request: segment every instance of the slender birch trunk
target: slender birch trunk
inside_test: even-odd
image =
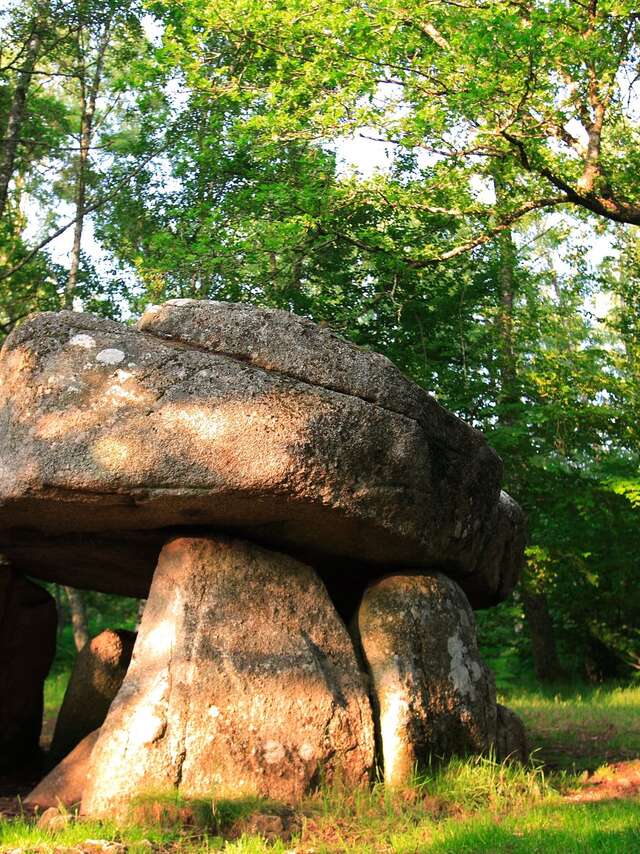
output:
[[[89,640],[89,635],[88,624],[83,596],[76,588],[65,587],[65,591],[68,599],[71,613],[71,618],[74,641],[77,651],[81,650]]]
[[[81,115],[78,166],[75,193],[75,205],[76,213],[69,273],[64,296],[64,307],[72,310],[74,297],[76,293],[82,243],[82,236],[87,205],[86,200],[88,170],[91,145],[93,137],[96,106],[102,80],[105,56],[111,37],[112,19],[108,19],[103,28],[97,48],[93,73],[87,82],[85,72],[84,60],[80,75]]]
[[[43,23],[40,18],[35,18],[33,28],[26,47],[25,58],[18,76],[9,111],[6,130],[0,153],[0,220],[4,217],[8,202],[9,186],[15,170],[15,162],[23,123],[26,111],[27,94],[30,87],[36,63],[42,44],[42,33]]]

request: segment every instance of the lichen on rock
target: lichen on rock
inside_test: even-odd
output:
[[[426,575],[410,572],[390,575],[371,585],[366,592],[358,613],[357,625],[363,656],[370,673],[373,703],[378,722],[385,781],[391,785],[406,783],[416,769],[432,761],[457,755],[486,752],[494,745],[496,734],[496,701],[494,679],[479,655],[472,611],[462,591],[455,582],[441,574]]]

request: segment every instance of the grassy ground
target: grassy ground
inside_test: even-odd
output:
[[[138,813],[138,825],[120,829],[111,824],[70,820],[66,828],[55,832],[38,828],[32,819],[0,821],[0,851],[41,852],[83,852],[220,851],[253,854],[260,852],[308,854],[391,854],[544,854],[556,852],[563,854],[640,854],[640,786],[590,803],[575,795],[587,776],[582,772],[620,761],[640,758],[640,683],[626,686],[591,687],[566,685],[552,690],[522,690],[501,698],[525,719],[535,760],[531,768],[502,766],[485,759],[456,760],[400,791],[388,792],[380,784],[364,791],[325,791],[309,799],[294,815],[271,804],[257,802],[225,803],[174,804],[174,809]],[[61,659],[47,682],[46,707],[52,712],[61,701],[69,669]],[[190,826],[183,827],[184,814],[195,816]],[[605,774],[615,775],[618,771],[612,766]]]
[[[587,770],[591,771],[604,764],[640,757],[640,681],[634,685],[617,687],[605,686],[566,685],[558,688],[531,690],[512,694],[504,699],[524,720],[536,758],[549,769],[566,769],[576,772]]]
[[[523,771],[475,761],[454,763],[442,772],[413,787],[392,794],[377,786],[370,792],[329,792],[309,800],[300,813],[302,825],[292,839],[270,841],[253,833],[242,833],[244,818],[212,828],[208,834],[153,826],[119,829],[110,824],[75,822],[59,833],[44,832],[25,820],[0,823],[0,850],[75,852],[100,850],[94,840],[101,840],[102,850],[109,850],[109,842],[121,843],[131,852],[174,851],[279,852],[302,854],[336,854],[356,852],[363,854],[475,854],[482,851],[492,854],[532,854],[536,852],[631,854],[640,850],[640,806],[637,800],[612,800],[594,803],[568,803],[561,794],[566,777],[559,788],[549,784],[540,771]],[[273,814],[273,806],[252,805],[263,813]],[[226,816],[229,820],[232,814],[227,804]]]

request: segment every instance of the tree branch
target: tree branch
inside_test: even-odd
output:
[[[0,273],[0,281],[7,279],[27,265],[40,251],[70,228],[76,224],[80,216],[92,213],[113,199],[117,197],[121,187],[142,171],[145,167],[161,150],[156,150],[146,158],[132,171],[115,183],[113,191],[103,197],[86,206],[84,210],[65,223],[45,238],[31,250],[18,264],[6,271]]]

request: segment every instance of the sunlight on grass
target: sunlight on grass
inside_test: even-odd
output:
[[[539,757],[555,767],[592,770],[604,763],[633,758],[640,755],[640,683],[624,686],[562,686],[556,689],[546,689],[511,693],[505,701],[524,719],[532,748],[540,748]]]
[[[455,762],[401,790],[387,790],[381,785],[351,792],[328,789],[307,801],[302,807],[303,831],[288,842],[279,839],[269,842],[257,835],[244,835],[232,840],[183,828],[173,830],[152,825],[121,828],[107,822],[78,822],[59,832],[45,832],[24,819],[0,823],[0,850],[48,851],[81,845],[87,838],[123,842],[129,852],[170,851],[223,851],[238,854],[282,853],[294,850],[300,854],[389,854],[481,854],[530,854],[557,851],[567,854],[602,852],[609,854],[632,854],[640,838],[640,803],[636,800],[569,805],[543,780],[539,771],[529,771],[472,760]],[[230,802],[227,810],[229,817],[245,813],[244,808],[236,812]],[[476,794],[470,795],[467,786],[471,786]]]
[[[619,801],[594,804],[569,805],[561,803],[542,804],[526,811],[503,818],[493,816],[479,817],[457,824],[450,822],[436,831],[432,844],[423,850],[433,854],[474,854],[479,851],[494,854],[540,854],[544,852],[561,852],[565,854],[631,854],[639,850],[640,828],[640,806],[637,801]],[[409,854],[410,848],[396,847],[397,854]]]
[[[117,827],[110,823],[76,821],[60,832],[41,831],[32,820],[0,821],[0,852],[20,848],[24,854],[80,847],[88,838],[122,842],[129,852],[190,852],[223,851],[233,854],[281,854],[294,850],[299,854],[514,854],[544,854],[557,851],[566,854],[632,854],[640,849],[640,803],[639,798],[595,803],[576,803],[563,800],[563,794],[577,785],[577,778],[564,770],[551,772],[534,759],[533,767],[498,763],[487,757],[473,757],[436,765],[416,776],[411,785],[388,790],[382,783],[356,789],[336,784],[324,787],[300,807],[292,838],[268,840],[247,832],[245,822],[253,815],[283,815],[287,808],[269,801],[243,799],[203,803],[172,795],[165,806],[186,807],[203,820],[185,827],[170,809],[135,814],[133,826]],[[555,758],[558,769],[605,766],[601,774],[607,776],[606,755],[623,751],[640,757],[640,685],[604,687],[576,685],[547,690],[513,692],[506,700],[526,720],[533,748],[543,748],[534,755]],[[49,678],[46,689],[47,715],[56,714],[69,674],[61,669]]]

